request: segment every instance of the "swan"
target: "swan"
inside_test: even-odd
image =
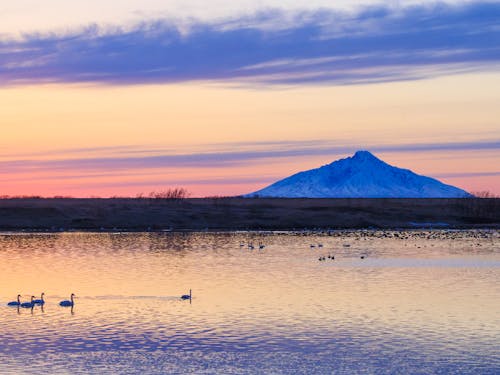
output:
[[[41,299],[36,299],[32,302],[35,304],[39,305],[43,305],[45,303],[44,298],[44,292],[42,292],[40,298]]]
[[[20,307],[25,308],[33,308],[35,304],[34,303],[35,296],[31,296],[31,302],[24,302],[20,304]]]
[[[7,305],[10,306],[20,306],[21,304],[20,299],[21,295],[17,295],[17,301],[11,301],[10,303],[9,301]]]
[[[65,307],[70,307],[74,306],[74,298],[75,296],[73,292],[70,297],[70,300],[64,300],[59,303],[60,306]]]
[[[189,299],[190,301],[192,297],[192,291],[190,288],[189,293],[189,294],[182,295],[181,298],[181,299],[185,300]]]

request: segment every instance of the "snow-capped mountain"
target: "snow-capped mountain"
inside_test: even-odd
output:
[[[367,151],[358,151],[351,157],[344,158],[319,168],[298,173],[277,182],[261,190],[245,195],[245,197],[323,198],[457,198],[470,197],[471,195],[465,191],[456,187],[444,184],[437,180],[429,177],[418,175],[409,170],[392,166],[379,159]]]

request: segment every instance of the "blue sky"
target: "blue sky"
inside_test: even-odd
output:
[[[500,3],[486,2],[473,2],[459,5],[442,3],[418,4],[405,7],[380,5],[371,5],[349,10],[320,8],[313,10],[267,9],[248,14],[207,21],[193,19],[182,22],[169,19],[146,19],[137,24],[108,26],[95,24],[49,33],[28,33],[19,38],[5,38],[0,44],[0,81],[5,85],[56,82],[102,82],[108,84],[169,83],[192,81],[233,81],[251,84],[357,84],[429,78],[449,74],[498,70],[500,58]]]

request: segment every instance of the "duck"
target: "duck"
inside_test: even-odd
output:
[[[40,298],[41,299],[36,299],[32,302],[35,304],[40,305],[44,305],[45,301],[44,300],[44,292],[42,292]]]
[[[20,300],[21,296],[21,295],[18,294],[17,297],[17,301],[12,301],[7,303],[9,304],[6,305],[11,306],[20,306],[21,304]]]
[[[34,303],[35,296],[31,296],[31,301],[29,302],[24,302],[20,304],[20,307],[25,308],[33,308],[35,304]]]
[[[259,249],[264,249],[265,247],[265,245],[259,242]]]
[[[70,300],[64,300],[59,303],[60,306],[65,307],[70,307],[74,306],[74,298],[75,296],[73,292],[70,297]]]
[[[191,300],[192,296],[192,291],[190,288],[189,293],[190,294],[185,294],[181,296],[181,299],[184,300],[189,300],[187,299]]]

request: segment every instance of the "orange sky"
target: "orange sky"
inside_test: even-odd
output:
[[[320,166],[351,153],[336,151],[335,146],[344,146],[351,150],[361,149],[376,150],[378,146],[440,144],[497,140],[500,112],[500,74],[469,74],[417,81],[353,86],[276,88],[272,89],[236,88],[219,85],[199,84],[119,86],[48,85],[13,87],[0,89],[2,132],[0,160],[4,166],[1,178],[2,194],[97,196],[128,195],[176,186],[186,186],[194,196],[240,194],[250,192],[297,171]],[[391,164],[440,179],[470,191],[485,190],[500,194],[499,149],[427,150],[416,152],[374,152],[381,158]],[[237,163],[211,163],[207,165],[162,163],[146,168],[142,166],[117,169],[105,163],[85,169],[68,166],[53,168],[50,163],[29,167],[31,162],[99,158],[127,157],[215,152],[290,151],[309,143],[312,150],[322,142],[332,145],[332,152],[316,155],[307,153],[297,156],[248,158]]]
[[[88,196],[132,195],[175,186],[186,186],[195,196],[240,194],[250,192],[297,171],[316,167],[348,154],[332,150],[331,154],[249,159],[234,165],[224,163],[190,167],[166,163],[145,169],[132,167],[116,170],[105,165],[87,170],[75,170],[69,167],[54,169],[46,165],[25,168],[29,161],[42,161],[191,153],[289,150],[311,141],[313,149],[318,141],[358,149],[372,149],[382,145],[427,144],[497,140],[500,114],[500,74],[471,74],[429,80],[354,86],[282,88],[273,89],[235,88],[204,84],[121,86],[46,85],[0,89],[2,132],[0,161],[7,166],[2,175],[2,194],[15,195],[24,194]],[[391,164],[411,169],[418,173],[436,177],[470,191],[485,190],[500,193],[499,161],[499,150],[459,150],[449,151],[389,152],[374,153]]]
[[[9,87],[0,89],[2,128],[0,161],[3,167],[1,193],[11,195],[25,194],[87,196],[133,195],[174,186],[186,186],[194,196],[240,194],[250,192],[298,171],[323,165],[359,149],[371,150],[388,163],[440,179],[470,191],[485,190],[500,194],[499,149],[470,149],[406,151],[376,151],[379,146],[420,145],[497,141],[499,131],[500,74],[460,75],[417,81],[348,86],[307,86],[265,89],[228,87],[220,84],[199,83],[119,86],[66,84]],[[126,164],[129,157],[215,153],[236,153],[262,151],[258,158],[250,156],[237,161],[212,162],[206,165],[162,162],[149,166]],[[82,159],[124,158],[125,165],[118,168],[105,164],[80,167]],[[275,156],[275,151],[310,150],[294,156]],[[53,166],[51,162],[78,160],[77,164]],[[333,150],[314,154],[317,147],[328,148],[331,144]]]

